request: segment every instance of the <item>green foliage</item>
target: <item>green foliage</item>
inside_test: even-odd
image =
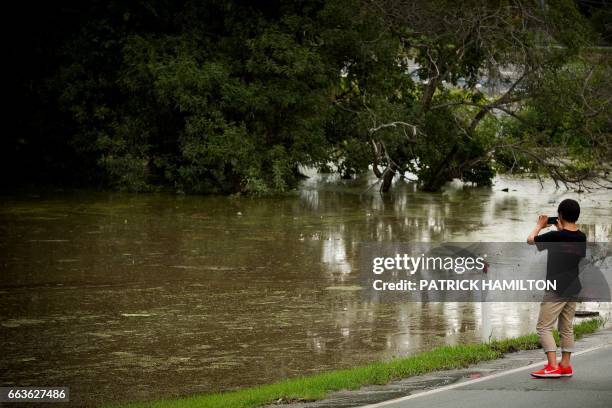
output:
[[[35,114],[23,113],[20,120],[25,133],[12,136],[7,152],[34,157],[34,172],[54,166],[75,179],[130,191],[149,191],[163,188],[186,193],[228,193],[272,194],[294,189],[300,177],[299,166],[338,171],[346,178],[366,171],[376,160],[382,168],[392,164],[417,175],[424,189],[437,190],[452,177],[487,186],[497,170],[518,169],[545,171],[550,164],[534,158],[553,145],[568,159],[562,171],[574,177],[595,172],[609,156],[609,59],[591,51],[587,59],[581,52],[595,36],[587,22],[598,22],[601,10],[589,10],[590,21],[583,18],[571,0],[547,1],[544,8],[537,2],[425,1],[389,0],[366,2],[355,0],[321,0],[311,1],[269,0],[258,2],[221,0],[128,2],[95,0],[70,10],[46,5],[53,18],[39,17],[40,30],[55,33],[48,38],[34,38],[34,54],[44,60],[34,79],[29,78],[35,64],[30,60],[18,84]],[[485,78],[502,81],[501,71],[511,68],[524,75],[505,101],[476,87]],[[380,146],[375,160],[373,145]],[[524,151],[507,148],[520,145]]]
[[[179,191],[201,193],[228,193],[242,191],[257,194],[285,191],[297,185],[297,165],[319,166],[329,162],[333,144],[324,131],[332,114],[331,97],[339,85],[339,74],[350,55],[334,47],[339,43],[344,48],[361,33],[351,31],[358,8],[352,1],[243,3],[213,1],[202,3],[186,2],[161,33],[144,27],[110,26],[104,15],[97,16],[65,47],[66,57],[71,63],[61,67],[54,86],[61,87],[60,100],[75,122],[76,130],[72,143],[77,150],[89,151],[108,183],[122,189],[145,191],[156,185],[167,185]],[[139,14],[127,5],[114,4],[126,14]],[[164,11],[164,3],[153,3],[158,15]],[[113,67],[101,62],[107,59],[114,61]],[[339,9],[344,20],[337,20]],[[92,43],[102,43],[102,47],[94,47]]]
[[[379,162],[387,167],[392,159],[400,168],[416,174],[424,189],[434,191],[453,178],[481,185],[489,185],[497,170],[538,170],[561,179],[573,171],[592,175],[602,164],[601,156],[609,156],[609,144],[604,141],[610,115],[603,111],[609,106],[609,92],[585,92],[585,70],[571,78],[559,78],[562,72],[571,71],[583,48],[589,44],[591,31],[571,0],[548,1],[543,8],[535,3],[480,2],[470,1],[452,4],[445,0],[406,3],[401,0],[388,0],[370,13],[380,13],[400,42],[397,54],[417,62],[416,80],[406,74],[404,66],[399,72],[391,68],[373,70],[363,77],[356,75],[351,83],[356,91],[348,94],[346,106],[354,113],[354,121],[364,128],[381,129],[369,137],[385,146],[385,154],[380,154]],[[589,66],[598,65],[586,81],[588,91],[599,83],[602,90],[610,90],[609,83],[598,79],[597,71],[606,66],[600,61],[589,61]],[[551,145],[563,148],[564,161],[546,163],[539,159]],[[359,160],[363,169],[372,161],[361,155],[351,157],[356,149],[346,150],[351,167],[356,167]],[[485,78],[502,87],[502,91],[487,92],[475,85]],[[380,128],[380,124],[397,122],[412,124],[418,131],[402,126]],[[587,112],[586,106],[602,103],[602,112]],[[536,136],[543,132],[553,132],[555,136],[544,142]],[[593,115],[601,118],[600,125],[585,129],[586,121],[594,126]],[[369,79],[384,73],[384,86]],[[598,159],[589,161],[594,145],[599,148]],[[538,120],[528,120],[537,112]],[[560,128],[571,129],[572,136]]]
[[[527,100],[521,114],[521,121],[505,121],[506,139],[508,143],[521,143],[521,149],[510,158],[508,152],[501,151],[497,153],[496,157],[500,163],[505,163],[506,167],[520,163],[519,167],[536,172],[544,172],[552,165],[562,181],[580,180],[584,177],[595,174],[612,161],[609,145],[612,138],[612,117],[609,105],[612,73],[612,68],[607,61],[594,63],[581,58],[576,59],[557,69],[548,71],[540,77],[538,81],[531,84],[530,94],[534,96]],[[540,158],[533,155],[534,150],[540,153]]]

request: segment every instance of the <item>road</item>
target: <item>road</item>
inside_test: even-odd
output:
[[[499,373],[475,380],[450,385],[392,400],[365,406],[369,408],[471,408],[483,406],[498,408],[515,408],[519,407],[552,408],[612,407],[612,344],[605,344],[576,353],[572,358],[574,369],[574,376],[570,378],[546,379],[535,379],[530,376],[530,372],[543,367],[543,362]]]

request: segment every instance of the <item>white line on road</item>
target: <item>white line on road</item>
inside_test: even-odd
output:
[[[413,394],[398,398],[377,403],[363,406],[360,408],[377,408],[425,396],[434,394],[468,385],[470,385],[522,371],[538,367],[547,363],[545,360],[540,362],[535,363],[525,366],[493,374],[487,376],[472,380],[465,381]],[[600,344],[600,345],[577,352],[571,354],[575,356],[583,354],[605,347],[609,346],[609,344]]]

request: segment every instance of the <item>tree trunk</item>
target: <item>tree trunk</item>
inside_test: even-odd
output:
[[[459,149],[459,143],[455,143],[453,147],[442,161],[440,161],[438,165],[430,177],[425,183],[422,190],[433,192],[438,191],[447,180],[447,172],[449,165],[456,155]]]
[[[381,178],[382,174],[378,166],[379,165],[380,149],[376,142],[373,140],[371,140],[371,143],[373,151],[373,171],[377,178]]]
[[[432,99],[437,87],[439,81],[439,77],[431,78],[425,89],[421,98],[420,105],[420,114],[423,115],[429,111],[431,104]]]
[[[398,168],[395,164],[395,163],[392,162],[385,170],[382,176],[383,181],[381,187],[381,192],[385,193],[389,191],[394,177]]]

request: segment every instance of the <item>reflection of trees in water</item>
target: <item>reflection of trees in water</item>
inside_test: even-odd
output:
[[[325,271],[330,275],[334,281],[344,282],[352,270],[351,264],[348,260],[348,256],[346,246],[346,241],[343,237],[343,232],[345,228],[345,225],[338,225],[340,226],[330,227],[325,239],[322,240],[321,261],[323,263]]]
[[[300,203],[294,206],[294,214],[299,212],[301,216],[310,217],[314,224],[340,223],[346,225],[345,238],[349,240],[364,241],[441,241],[449,238],[458,233],[477,230],[482,224],[483,220],[480,216],[484,211],[491,191],[479,188],[477,192],[461,191],[450,194],[428,194],[415,192],[413,183],[405,183],[402,188],[396,188],[393,195],[382,196],[376,193],[362,195],[336,191],[320,191],[308,190],[300,192]],[[322,220],[316,220],[316,215],[322,216]],[[309,211],[317,211],[310,215]],[[334,218],[328,218],[332,213]]]
[[[320,337],[313,341],[314,351],[331,352],[330,348],[349,359],[356,350],[382,352],[389,357],[409,354],[443,344],[452,344],[473,340],[472,334],[476,325],[475,319],[476,313],[474,305],[467,303],[391,303],[369,302],[353,299],[345,303],[343,308],[337,307],[332,310],[333,324],[336,335],[332,334],[327,341]]]
[[[612,228],[610,228],[610,225],[600,224],[579,224],[579,229],[586,234],[588,242],[608,242],[612,241]]]
[[[300,194],[301,205],[292,207],[296,212],[317,211],[308,220],[316,225],[311,229],[318,231],[320,235],[309,232],[304,235],[320,242],[320,251],[323,270],[331,285],[338,283],[360,285],[358,255],[354,249],[357,242],[441,241],[466,230],[475,230],[480,226],[490,194],[490,190],[480,189],[476,192],[468,191],[457,191],[447,194],[426,194],[415,192],[413,185],[408,184],[403,188],[396,188],[392,196],[345,194],[335,191],[309,191]],[[350,353],[356,348],[363,348],[365,343],[372,348],[398,354],[404,354],[436,345],[457,342],[476,327],[474,304],[400,302],[386,303],[361,301],[359,292],[344,292],[340,296],[352,298],[350,302],[343,302],[344,308],[333,308],[334,325],[338,338],[344,339],[335,346],[338,351]],[[322,345],[326,343],[320,339],[313,342],[313,349],[323,352],[329,348]],[[459,222],[447,224],[447,220],[454,218]],[[329,296],[339,296],[336,292]],[[324,217],[318,219],[317,213]]]
[[[494,219],[507,219],[519,221],[523,220],[525,218],[524,209],[526,206],[528,200],[523,197],[518,197],[509,195],[495,200],[492,215]]]
[[[478,231],[487,220],[520,215],[529,204],[529,199],[496,195],[486,189],[458,189],[439,194],[426,194],[415,192],[411,184],[394,189],[393,196],[381,196],[376,193],[359,195],[363,189],[345,190],[300,190],[297,200],[293,198],[258,201],[239,201],[244,217],[231,217],[226,220],[201,220],[202,225],[211,224],[216,228],[215,238],[223,243],[207,240],[196,242],[191,239],[199,234],[183,232],[181,241],[185,246],[182,252],[188,258],[186,250],[204,246],[212,255],[212,249],[235,248],[231,260],[237,264],[260,265],[264,259],[292,262],[286,269],[300,270],[290,279],[315,280],[314,286],[360,285],[356,242],[443,241]],[[471,338],[480,322],[480,305],[467,303],[382,303],[361,301],[359,292],[329,291],[312,302],[328,304],[329,308],[314,325],[310,343],[313,351],[327,355],[338,353],[349,361],[356,350],[371,350],[374,354],[386,349],[391,354],[409,353],[441,344],[458,342],[463,338]],[[493,310],[494,336],[515,335],[532,330],[524,316],[531,310],[518,309],[508,313],[509,305],[503,304]],[[590,236],[611,233],[608,225],[589,225],[580,227]],[[263,255],[254,257],[252,247],[241,246],[248,237],[266,238],[269,234],[275,239],[267,241],[250,241]],[[274,275],[283,276],[281,265],[273,263]],[[230,233],[219,236],[220,225]],[[299,255],[294,261],[288,255]]]
[[[316,211],[319,209],[320,202],[320,198],[319,191],[315,189],[302,189],[299,193],[300,202],[307,208]]]
[[[412,183],[395,189],[392,196],[381,196],[376,193],[360,195],[361,187],[348,191],[340,189],[300,190],[297,201],[293,198],[264,201],[241,201],[244,218],[231,218],[224,226],[230,233],[219,238],[231,247],[238,247],[245,235],[263,237],[269,232],[275,240],[261,242],[257,247],[267,256],[256,257],[249,251],[238,251],[231,258],[239,264],[256,262],[260,259],[282,259],[302,248],[297,264],[292,264],[287,268],[299,268],[303,279],[324,280],[314,285],[325,287],[340,283],[344,285],[359,285],[357,242],[372,241],[445,241],[469,231],[477,232],[488,219],[518,215],[529,205],[529,199],[496,195],[486,189],[459,189],[447,191],[443,194],[426,194],[415,192]],[[346,350],[347,354],[364,347],[364,343],[377,350],[385,349],[406,352],[428,347],[434,342],[446,342],[443,337],[432,338],[432,334],[462,332],[479,325],[479,305],[400,303],[387,304],[360,301],[358,292],[329,292],[324,297],[335,304],[329,311],[333,317],[331,330],[329,321],[319,323],[322,333],[329,329],[334,333],[313,336],[312,348],[322,350]],[[509,314],[501,313],[495,316],[495,327],[508,325],[519,327],[523,323],[516,317],[525,311]],[[610,233],[609,226],[589,225],[583,228],[588,235]],[[193,249],[190,233],[183,242]],[[240,225],[245,222],[251,223],[245,228]],[[298,241],[298,234],[303,235],[303,241]],[[218,247],[211,242],[206,245]]]

